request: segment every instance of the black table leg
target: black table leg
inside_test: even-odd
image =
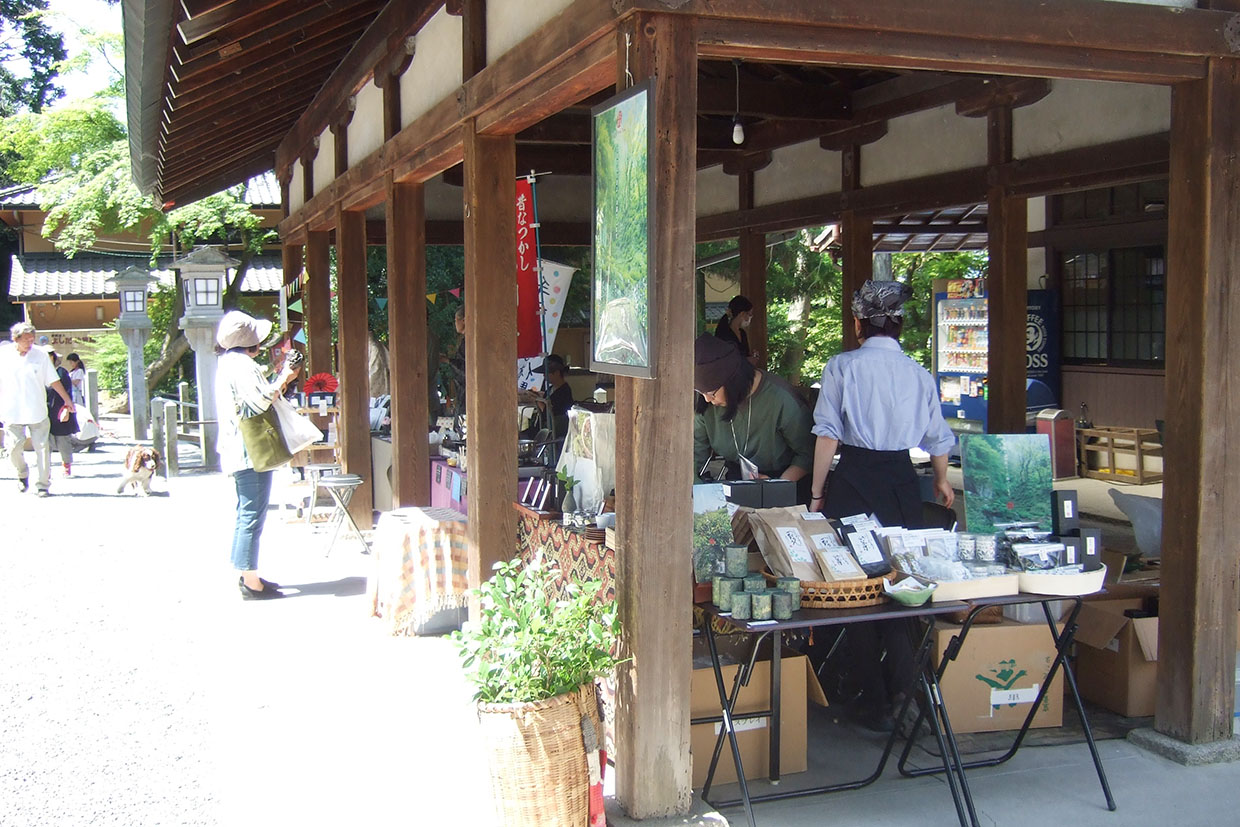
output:
[[[780,780],[780,741],[782,725],[781,711],[782,633],[776,629],[772,635],[772,656],[770,664],[770,706],[771,712],[769,736],[769,779],[772,784],[778,784]]]
[[[732,711],[746,672],[746,665],[742,664],[738,668],[730,700],[724,685],[718,653],[710,618],[708,615],[704,620],[704,629],[709,647],[714,674],[722,712],[721,731],[717,740],[707,778],[704,785],[702,794],[703,800],[707,799],[722,746],[722,742],[725,735],[730,743],[742,796],[741,800],[744,805],[750,827],[756,827],[753,811],[740,752],[733,724]]]
[[[1067,648],[1074,639],[1077,627],[1076,619],[1081,607],[1082,600],[1078,597],[1076,604],[1062,633],[1058,633],[1047,601],[1042,604],[1045,616],[1052,633],[1056,638],[1057,648],[1061,654],[1065,678],[1074,702],[1099,780],[1102,787],[1109,812],[1118,809],[1111,791],[1082,701],[1079,694],[1072,667],[1066,656]]]

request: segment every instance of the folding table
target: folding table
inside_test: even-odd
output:
[[[770,780],[779,781],[781,664],[782,636],[785,631],[877,621],[902,620],[907,622],[911,639],[915,641],[919,621],[925,621],[925,628],[915,649],[914,665],[917,675],[915,682],[923,697],[924,707],[935,711],[928,721],[937,740],[960,825],[968,825],[974,810],[955,740],[939,688],[937,672],[928,663],[935,616],[966,610],[968,605],[958,602],[946,602],[916,607],[887,604],[848,609],[799,609],[786,621],[739,621],[710,604],[698,604],[703,612],[702,631],[708,643],[722,715],[693,718],[691,723],[722,723],[701,796],[715,807],[743,805],[751,827],[756,827],[752,805],[758,802],[793,798],[865,787],[880,778],[897,739],[897,730],[890,733],[876,769],[867,777],[853,781],[799,790],[750,796],[735,731],[733,712],[741,686],[747,683],[753,669],[758,646],[768,634],[772,638],[772,657],[770,663],[771,702],[767,710],[743,713],[745,718],[770,718]],[[730,696],[725,688],[712,622],[726,623],[741,633],[755,636],[750,658],[738,668]],[[708,797],[725,738],[730,745],[737,772],[741,799],[711,803]]]
[[[1050,686],[1058,669],[1062,665],[1066,682],[1077,710],[1091,755],[1109,810],[1117,810],[1077,686],[1074,673],[1066,656],[1077,632],[1077,620],[1083,601],[1083,596],[1018,594],[1008,596],[972,599],[968,601],[969,611],[959,631],[945,649],[943,657],[935,670],[937,677],[940,681],[948,666],[958,655],[978,615],[988,607],[1040,603],[1056,648],[1056,654],[1024,721],[1010,748],[998,757],[971,760],[961,764],[962,769],[997,766],[1011,759],[1019,749]],[[897,765],[899,772],[909,778],[942,772],[937,767],[910,769],[905,766],[925,715],[922,711],[907,739]],[[1058,629],[1050,605],[1058,601],[1070,601],[1073,605],[1063,621],[1062,631]]]

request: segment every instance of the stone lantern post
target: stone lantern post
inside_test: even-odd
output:
[[[132,265],[117,275],[114,280],[119,298],[120,310],[116,327],[126,345],[128,353],[128,390],[134,440],[145,441],[149,433],[149,395],[145,374],[144,347],[152,327],[152,322],[147,312],[147,301],[149,286],[155,278],[146,270]]]
[[[185,314],[178,322],[195,354],[198,404],[198,419],[205,423],[201,428],[203,463],[206,468],[214,470],[220,468],[217,446],[218,431],[215,378],[217,364],[216,345],[216,333],[219,320],[223,316],[222,301],[227,282],[227,269],[237,267],[240,262],[229,257],[216,247],[201,247],[175,261],[172,266],[181,273],[184,294]]]

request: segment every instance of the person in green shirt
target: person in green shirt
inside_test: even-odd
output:
[[[700,474],[713,455],[724,459],[731,479],[781,478],[798,483],[798,503],[808,503],[814,450],[811,410],[786,381],[751,365],[733,344],[709,334],[704,334],[695,341],[695,472]]]

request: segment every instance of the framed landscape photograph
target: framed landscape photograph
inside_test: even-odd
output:
[[[994,533],[999,525],[1016,522],[1037,522],[1043,529],[1050,530],[1052,513],[1051,500],[1052,480],[1049,437],[1045,434],[964,434],[961,438],[961,447],[966,523],[968,532],[985,534]]]
[[[654,314],[650,311],[654,287],[650,240],[654,219],[650,196],[652,190],[653,80],[647,80],[592,109],[593,155],[593,264],[590,367],[593,371],[644,378],[653,378]]]

